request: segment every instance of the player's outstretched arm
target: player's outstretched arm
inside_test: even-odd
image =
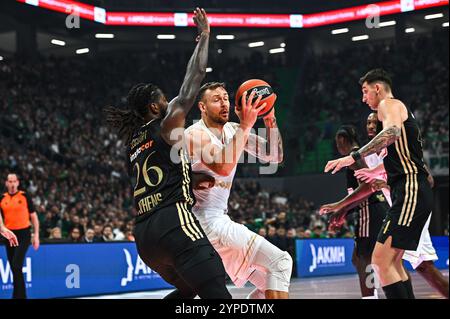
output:
[[[208,53],[210,28],[207,16],[205,10],[197,8],[194,12],[194,22],[197,26],[199,34],[197,39],[198,43],[189,61],[183,83],[178,95],[169,103],[166,117],[162,121],[161,135],[165,141],[171,145],[174,145],[182,140],[182,134],[172,134],[174,129],[179,128],[184,128],[186,116],[194,103],[202,82],[206,74],[206,70],[208,58]]]
[[[320,215],[335,213],[341,211],[348,211],[353,208],[357,206],[362,202],[368,198],[374,191],[369,183],[360,183],[358,187],[351,193],[339,201],[334,203],[322,205],[319,211]],[[351,168],[354,170],[358,170],[362,169],[367,168],[365,161],[361,158],[353,164]]]
[[[404,120],[402,118],[402,108],[406,108],[401,101],[392,99],[381,102],[378,110],[379,118],[382,119],[384,129],[366,145],[356,152],[354,152],[350,155],[336,160],[329,161],[326,166],[324,171],[327,172],[332,171],[332,174],[334,174],[344,167],[352,165],[356,159],[370,155],[378,152],[392,144],[400,138],[402,125]]]
[[[340,211],[348,211],[353,208],[357,206],[362,202],[368,198],[373,192],[369,184],[361,184],[356,190],[339,201],[334,203],[326,204],[322,205],[319,210],[319,215],[331,214],[336,213]]]
[[[377,166],[378,167],[370,168],[364,168],[357,170],[356,170],[354,175],[357,179],[367,183],[371,183],[372,181],[376,180],[379,175],[385,172],[384,164],[382,163]]]

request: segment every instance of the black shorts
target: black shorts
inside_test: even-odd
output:
[[[380,230],[383,224],[383,222],[390,207],[383,194],[381,192],[380,194],[372,195],[370,199],[365,201],[361,204],[357,219],[357,226],[355,232],[357,238],[370,238],[374,242],[376,242]]]
[[[378,242],[384,243],[389,236],[392,236],[392,247],[405,250],[416,250],[425,224],[432,211],[433,203],[433,193],[425,175],[420,174],[405,177],[391,185],[392,206],[388,211],[378,236]]]
[[[370,199],[362,203],[360,209],[356,232],[357,235],[355,239],[355,254],[359,257],[363,258],[364,257],[371,258],[374,248],[376,244],[378,235],[383,224],[386,214],[390,207],[383,194],[381,193],[376,193],[378,194],[372,195]]]
[[[355,238],[355,242],[354,251],[356,255],[360,258],[368,258],[370,261],[375,246],[377,241],[373,238],[367,238]]]
[[[159,273],[164,280],[182,291],[190,290],[195,291],[207,281],[219,276],[225,277],[225,270],[221,259],[207,238],[198,221],[192,213],[190,206],[185,203],[177,203],[176,205],[163,208],[155,212],[143,221],[136,224],[135,229],[135,237],[138,253],[142,260],[153,270]]]

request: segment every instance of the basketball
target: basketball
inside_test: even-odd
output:
[[[242,95],[247,91],[247,98],[253,92],[251,91],[256,91],[254,102],[260,95],[262,98],[258,106],[262,105],[263,103],[267,103],[266,107],[261,110],[258,115],[259,118],[263,118],[265,116],[270,113],[274,106],[277,96],[274,92],[271,86],[266,82],[262,80],[258,79],[251,79],[241,84],[236,93],[235,98],[235,104],[237,109],[240,110],[241,104]]]

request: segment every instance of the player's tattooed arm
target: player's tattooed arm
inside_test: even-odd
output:
[[[363,157],[376,153],[392,144],[401,137],[401,130],[403,123],[407,118],[407,112],[405,112],[406,108],[401,101],[394,99],[386,99],[379,104],[378,111],[379,119],[382,121],[384,129],[366,145],[357,152]]]
[[[269,153],[267,161],[273,163],[282,163],[284,157],[283,148],[283,142],[280,130],[278,128],[275,116],[271,116],[266,118],[265,116],[264,121],[266,128],[267,142],[265,146]],[[264,154],[268,154],[265,151]]]
[[[276,118],[274,116],[264,118],[264,122],[266,127],[266,135],[267,139],[264,138],[252,133],[249,136],[247,143],[245,147],[245,151],[254,156],[258,158],[262,161],[268,163],[276,163],[278,164],[283,162],[284,155],[283,146],[283,142],[281,134],[276,122]]]
[[[353,152],[348,156],[343,157],[336,160],[332,160],[327,163],[325,167],[324,172],[332,171],[332,174],[334,174],[343,168],[351,165],[361,158],[375,153],[392,144],[401,137],[401,130],[403,123],[408,118],[407,109],[401,101],[390,98],[392,99],[387,99],[381,102],[378,107],[378,117],[380,121],[382,121],[384,129],[369,143],[356,152]]]
[[[395,125],[384,129],[374,138],[366,145],[357,152],[363,157],[376,153],[387,147],[393,143],[400,138],[401,133],[401,129]]]

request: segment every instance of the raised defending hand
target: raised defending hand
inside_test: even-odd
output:
[[[208,19],[206,13],[204,9],[196,8],[194,11],[194,15],[193,19],[194,23],[197,27],[199,35],[200,36],[201,33],[210,33],[210,27]],[[199,36],[198,38],[197,36],[197,41],[199,40]]]

